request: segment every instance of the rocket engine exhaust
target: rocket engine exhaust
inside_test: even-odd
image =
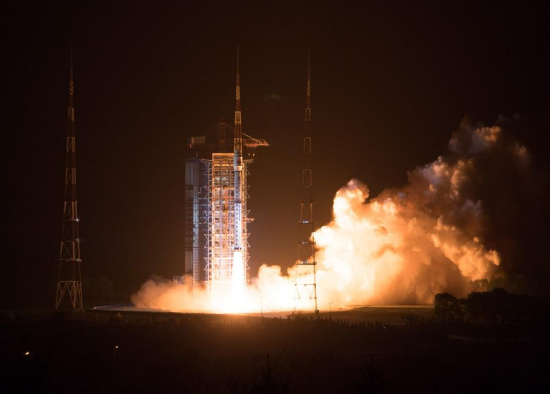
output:
[[[317,278],[319,308],[329,310],[329,303],[334,302],[333,308],[354,304],[421,304],[432,303],[435,294],[442,292],[463,296],[470,292],[475,281],[507,274],[501,269],[502,257],[499,251],[486,245],[492,218],[486,211],[495,201],[482,199],[479,191],[489,179],[499,176],[502,160],[506,160],[511,170],[521,174],[528,174],[532,163],[526,148],[505,134],[500,124],[490,127],[478,127],[464,121],[449,142],[449,153],[426,165],[418,167],[409,173],[409,184],[402,189],[387,189],[377,197],[369,198],[368,186],[356,179],[350,181],[335,194],[332,221],[315,232],[318,265]],[[234,294],[240,294],[231,301],[222,295],[210,300],[205,290],[186,285],[159,284],[149,280],[132,299],[136,306],[183,312],[259,312],[262,304],[263,311],[291,311],[294,306],[294,267],[284,274],[280,266],[261,266],[258,275],[248,286],[240,280],[242,266],[239,251],[234,250]]]

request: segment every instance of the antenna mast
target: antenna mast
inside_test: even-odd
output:
[[[80,240],[78,229],[78,224],[76,176],[76,150],[74,96],[73,63],[73,49],[71,42],[70,63],[69,88],[68,117],[68,131],[66,141],[66,156],[65,185],[60,248],[58,277],[55,309],[59,309],[64,298],[68,295],[72,310],[79,312],[84,311],[83,304],[81,274]]]
[[[313,192],[312,151],[311,110],[311,82],[310,59],[310,51],[308,47],[308,60],[306,82],[306,100],[304,130],[303,147],[302,190],[302,199],[300,205],[299,238],[295,285],[296,291],[296,301],[295,312],[299,302],[304,297],[308,297],[312,302],[314,306],[314,313],[319,314],[317,302],[316,275],[315,245],[314,232],[315,228],[313,218]]]

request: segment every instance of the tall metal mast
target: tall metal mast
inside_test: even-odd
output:
[[[308,60],[306,80],[306,100],[304,130],[303,145],[302,191],[302,198],[300,206],[299,236],[295,286],[297,300],[307,296],[313,302],[315,314],[318,314],[316,278],[315,241],[314,237],[313,204],[313,183],[312,160],[311,102],[311,81],[310,58],[310,52],[308,47]],[[301,275],[307,275],[305,282],[301,281]],[[311,278],[308,276],[312,274]]]
[[[60,248],[58,277],[55,308],[59,309],[65,297],[68,296],[72,310],[80,312],[84,310],[83,305],[81,274],[81,266],[80,243],[78,228],[79,219],[77,210],[76,165],[75,113],[74,104],[73,56],[72,43],[71,45],[69,87],[68,118],[68,131],[66,141],[66,161],[64,198]]]

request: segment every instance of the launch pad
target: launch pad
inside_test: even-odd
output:
[[[142,319],[164,320],[171,319],[183,319],[222,318],[226,318],[275,319],[284,319],[291,318],[293,311],[287,311],[256,313],[237,313],[185,312],[176,312],[150,308],[141,307],[137,307],[133,305],[111,305],[107,306],[94,307],[86,311],[88,314],[107,317],[116,319],[118,313],[121,319],[132,321]]]
[[[383,305],[349,306],[333,311],[320,311],[318,315],[312,312],[296,314],[293,310],[284,311],[256,313],[208,313],[186,312],[175,312],[151,308],[137,307],[133,305],[110,305],[94,307],[86,311],[90,313],[96,313],[110,315],[123,314],[124,318],[131,315],[133,320],[142,317],[168,318],[219,317],[236,317],[293,319],[312,319],[316,318],[334,320],[352,323],[379,323],[387,325],[402,325],[411,319],[423,319],[428,320],[433,317],[434,305]]]

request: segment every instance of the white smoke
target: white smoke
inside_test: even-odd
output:
[[[494,151],[514,161],[519,169],[529,166],[529,155],[526,148],[516,142],[508,143],[502,137],[503,132],[501,126],[483,127],[472,127],[465,121],[449,142],[450,155],[438,157],[435,161],[410,172],[408,185],[401,189],[388,189],[370,200],[368,186],[354,178],[338,191],[334,199],[332,222],[317,230],[314,235],[318,249],[317,284],[320,309],[328,309],[329,303],[334,302],[333,307],[363,304],[392,304],[431,303],[435,294],[443,291],[462,297],[471,291],[473,281],[493,278],[501,262],[500,252],[486,247],[484,240],[488,218],[484,207],[494,202],[481,200],[476,190],[487,180],[498,175],[484,172],[485,166],[481,166]],[[160,284],[148,281],[132,299],[136,306],[178,311],[247,312],[292,310],[295,306],[295,271],[292,267],[285,276],[279,266],[264,266],[247,290],[244,299],[234,304],[230,298],[212,299],[201,289],[194,289],[188,285]],[[311,308],[310,300],[301,299],[298,308]],[[311,278],[302,278],[306,283]]]

